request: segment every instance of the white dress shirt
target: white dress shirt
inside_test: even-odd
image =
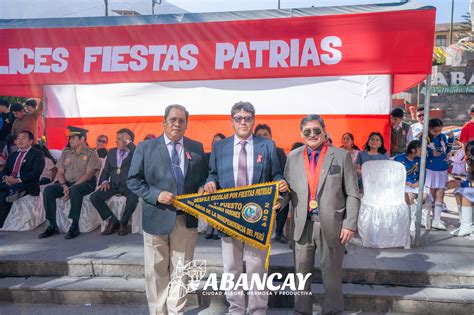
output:
[[[184,142],[182,137],[178,142],[180,143],[176,146],[176,148],[180,161],[180,167],[184,177],[185,172],[184,171]],[[171,161],[172,159],[173,141],[169,139],[166,135],[167,134],[163,134],[166,146],[167,146],[168,151]]]
[[[423,125],[420,123],[418,122],[411,125],[410,128],[408,136],[408,143],[412,141],[413,140],[418,140],[418,136],[423,130]]]
[[[253,165],[254,161],[253,157],[254,153],[253,141],[253,137],[251,134],[250,137],[246,139],[247,143],[245,147],[247,154],[247,173],[248,185],[252,184],[253,176]],[[233,164],[234,182],[237,187],[238,164],[239,160],[239,155],[242,148],[240,144],[241,139],[234,135],[234,141],[233,160]]]

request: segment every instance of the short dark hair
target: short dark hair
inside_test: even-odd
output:
[[[10,110],[13,112],[20,112],[24,111],[24,108],[22,104],[18,103],[14,103],[10,106]]]
[[[421,106],[417,108],[416,111],[419,112],[424,111],[424,106]]]
[[[222,140],[226,138],[224,134],[220,133],[216,133],[213,137],[213,138],[218,137]]]
[[[102,134],[100,135],[95,139],[104,138],[106,138],[107,143],[108,143],[108,139],[109,140],[107,135]]]
[[[441,119],[437,118],[433,118],[429,120],[428,127],[430,128],[443,127],[443,123]]]
[[[320,115],[312,114],[310,114],[303,118],[300,123],[300,130],[302,131],[305,124],[311,121],[318,121],[323,129],[325,129],[325,123],[323,119]]]
[[[37,106],[37,101],[34,99],[28,99],[25,101],[25,105],[28,106],[30,106],[34,108],[38,107]]]
[[[300,142],[294,142],[291,147],[290,151],[291,151],[297,148],[305,145],[304,143]]]
[[[474,104],[472,104],[469,108],[468,112],[470,113],[474,112]]]
[[[164,119],[166,120],[169,115],[169,114],[172,109],[177,109],[183,111],[184,111],[185,115],[186,123],[188,120],[189,113],[183,105],[176,104],[172,104],[172,105],[167,106],[165,110],[165,114]]]
[[[30,131],[26,130],[22,130],[22,131],[18,133],[18,135],[21,134],[27,134],[29,139],[29,140],[33,140],[34,142],[34,134]]]
[[[132,142],[134,141],[135,137],[134,133],[129,129],[127,128],[123,128],[119,130],[118,129],[117,134],[127,133],[130,137]]]
[[[421,148],[422,142],[418,140],[413,140],[408,144],[406,152],[407,155],[411,153],[413,152],[411,151],[418,149],[416,148]]]
[[[0,106],[4,106],[8,108],[10,105],[8,101],[3,99],[0,99]]]
[[[271,128],[266,124],[258,124],[255,128],[254,132],[255,134],[260,130],[264,130],[268,131],[270,135],[272,135]]]
[[[398,108],[395,108],[391,111],[390,116],[397,118],[403,118],[404,116],[404,112],[402,108],[396,107]]]
[[[245,102],[241,101],[236,103],[232,106],[231,113],[231,117],[235,117],[233,116],[242,110],[243,110],[246,112],[250,113],[253,118],[255,115],[255,109],[251,102]]]

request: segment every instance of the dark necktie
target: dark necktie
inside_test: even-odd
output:
[[[238,164],[237,183],[237,187],[243,186],[247,186],[248,184],[247,162],[247,158],[246,145],[247,141],[240,141],[241,147],[240,154],[239,152]]]
[[[182,171],[180,167],[180,160],[177,149],[177,145],[181,143],[175,141],[171,143],[173,144],[172,152],[171,157],[171,158],[173,170],[175,177],[177,185],[177,194],[179,195],[184,193],[184,176]]]
[[[16,177],[19,171],[20,170],[24,155],[25,155],[26,151],[21,151],[21,152],[14,165],[13,171],[12,171],[11,175],[12,177]]]

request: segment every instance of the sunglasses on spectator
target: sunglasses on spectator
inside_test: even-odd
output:
[[[417,117],[424,117],[424,114],[418,114]]]
[[[304,129],[302,133],[303,133],[303,134],[306,138],[310,136],[311,136],[312,132],[313,133],[316,135],[320,135],[322,133],[322,129],[318,128],[314,128],[312,129]]]
[[[236,116],[232,117],[232,118],[235,123],[239,123],[243,120],[247,123],[249,123],[253,121],[253,117],[251,116]]]

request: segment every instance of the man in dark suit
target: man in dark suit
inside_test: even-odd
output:
[[[215,143],[212,149],[209,166],[209,173],[205,187],[205,191],[212,193],[219,189],[231,188],[279,180],[279,189],[282,193],[287,190],[286,183],[282,177],[282,173],[275,146],[273,141],[257,136],[252,135],[255,119],[255,108],[250,102],[238,102],[231,109],[232,126],[236,135]],[[246,271],[248,275],[258,274],[262,280],[265,272],[265,261],[267,250],[261,250],[248,245],[232,237],[222,237],[222,247],[224,272],[233,274],[237,280],[243,271],[243,263],[244,257],[246,262]],[[235,292],[230,292],[226,296],[229,305],[229,314],[266,314],[268,303],[268,295],[262,294],[249,294],[248,299],[248,311],[246,311],[245,296]]]
[[[282,207],[291,201],[292,205],[294,222],[294,242],[295,272],[305,275],[313,273],[316,247],[319,253],[321,274],[325,290],[322,305],[322,314],[342,314],[344,308],[342,286],[342,264],[344,255],[345,245],[352,237],[357,228],[357,221],[360,202],[356,175],[352,159],[348,151],[330,146],[327,142],[325,124],[322,118],[318,115],[309,115],[301,121],[300,127],[301,135],[305,142],[305,146],[292,150],[288,156],[284,176],[288,182],[291,192],[284,195],[279,199],[279,203]],[[312,314],[313,299],[311,295],[295,295],[295,314]],[[304,285],[304,291],[311,292],[311,281],[306,281]]]
[[[99,190],[93,193],[90,197],[91,202],[98,211],[103,220],[109,220],[106,229],[100,234],[105,235],[110,235],[119,227],[118,235],[124,235],[128,234],[128,230],[127,226],[130,218],[135,210],[138,202],[138,197],[128,189],[126,182],[131,163],[133,152],[135,148],[133,144],[134,135],[131,130],[124,128],[117,131],[116,143],[117,147],[112,149],[108,153],[104,168],[99,180],[100,185]],[[118,194],[123,195],[126,199],[125,209],[120,222],[110,209],[106,202],[112,197]]]
[[[184,137],[188,121],[188,113],[183,105],[171,105],[166,108],[163,124],[164,132],[160,137],[144,141],[138,144],[133,156],[127,182],[129,189],[143,199],[143,217],[145,273],[145,285],[150,314],[183,314],[187,295],[181,296],[179,288],[169,288],[170,280],[175,276],[178,263],[185,263],[192,260],[197,239],[197,219],[172,206],[174,200],[177,195],[201,192],[207,176],[207,163],[202,144]]]
[[[289,206],[286,206],[278,212],[276,218],[276,222],[275,235],[271,240],[275,242],[287,243],[288,241],[286,237],[283,234],[284,227],[288,216]],[[255,135],[272,140],[272,132],[270,127],[266,124],[258,124],[255,128]],[[278,159],[282,170],[284,170],[287,158],[286,154],[282,148],[276,147]]]
[[[44,153],[31,147],[34,141],[34,135],[29,131],[22,131],[17,135],[16,140],[18,151],[8,156],[5,167],[2,172],[0,187],[0,227],[2,227],[6,218],[10,211],[13,202],[26,194],[34,196],[38,196],[40,192],[39,180],[45,164]]]

